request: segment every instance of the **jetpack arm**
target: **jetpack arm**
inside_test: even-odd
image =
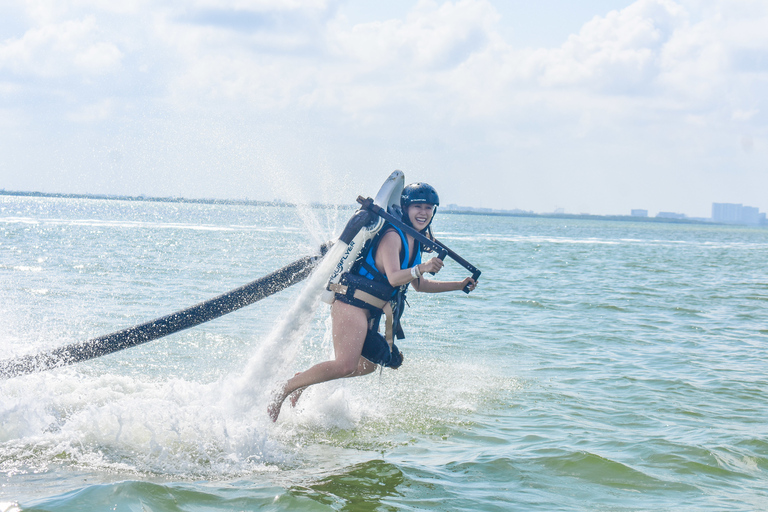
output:
[[[357,202],[361,204],[361,209],[374,213],[386,221],[411,235],[422,244],[424,248],[437,252],[438,256],[441,260],[448,256],[470,272],[472,273],[472,277],[476,282],[481,274],[480,270],[440,242],[436,240],[431,240],[411,226],[404,223],[373,202],[373,199],[359,196]],[[468,294],[469,292],[469,284],[462,290]]]

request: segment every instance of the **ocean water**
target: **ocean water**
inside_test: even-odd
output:
[[[276,383],[332,354],[327,310],[309,281],[209,323],[125,351],[53,371],[0,380],[0,511],[52,511],[423,510],[524,511],[748,511],[768,509],[768,270],[768,230],[723,226],[451,215],[437,214],[435,227],[438,237],[484,272],[474,293],[410,294],[404,320],[407,338],[399,343],[406,357],[403,368],[316,386],[305,393],[294,410],[287,403],[276,425],[267,420],[266,403]],[[34,353],[119,330],[187,307],[242,285],[309,253],[339,232],[351,210],[12,197],[0,195],[0,359]],[[459,280],[467,273],[450,261],[438,278]]]

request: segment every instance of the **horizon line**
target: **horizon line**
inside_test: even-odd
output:
[[[352,203],[346,205],[322,203],[318,202],[302,203],[287,202],[280,199],[270,200],[230,199],[200,198],[188,198],[177,196],[149,196],[142,194],[136,196],[115,194],[69,193],[29,191],[16,191],[0,189],[0,195],[23,197],[44,197],[53,198],[107,200],[146,202],[190,203],[195,204],[219,204],[253,206],[285,206],[294,207],[304,205],[318,208],[337,209],[354,209],[358,206]],[[454,208],[444,207],[441,213],[450,214],[485,215],[494,216],[559,218],[570,219],[604,220],[693,224],[710,225],[733,225],[714,222],[712,219],[687,217],[684,213],[682,218],[637,216],[617,214],[609,214],[605,215],[584,213],[572,214],[563,212],[539,213],[517,209],[505,210],[454,205]]]

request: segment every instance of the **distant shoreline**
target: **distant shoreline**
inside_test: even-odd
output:
[[[284,202],[279,200],[271,201],[240,199],[198,199],[178,197],[161,197],[96,194],[10,191],[2,189],[0,195],[13,196],[75,199],[114,200],[125,201],[205,204],[257,206],[284,206],[295,207],[297,203]],[[710,221],[690,218],[641,217],[626,215],[606,215],[522,212],[508,211],[480,211],[470,208],[455,207],[441,209],[441,214],[456,214],[531,218],[549,218],[569,220],[594,220],[632,222],[670,223],[681,224],[714,225],[725,225]],[[335,209],[355,209],[357,205],[330,205],[322,203],[309,203],[312,208]]]
[[[0,190],[0,195],[13,196],[54,198],[77,199],[112,200],[123,201],[150,202],[184,203],[203,204],[213,204],[259,206],[296,206],[298,203],[291,203],[278,200],[272,201],[268,201],[241,199],[200,199],[177,197],[161,197],[117,195],[101,194],[62,193],[29,192]],[[312,207],[333,209],[337,208],[344,209],[348,208],[353,210],[353,205],[330,205],[319,203],[310,203]]]
[[[619,221],[624,222],[640,222],[663,223],[713,225],[717,223],[704,220],[689,218],[680,219],[676,218],[650,217],[642,217],[626,215],[603,215],[581,214],[553,213],[515,212],[484,212],[469,210],[463,210],[459,208],[447,210],[442,208],[441,214],[453,214],[476,215],[517,217],[536,218],[551,218],[555,219]]]

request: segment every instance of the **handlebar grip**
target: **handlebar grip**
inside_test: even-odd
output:
[[[447,251],[441,249],[438,253],[437,259],[438,258],[442,261],[444,261],[446,256],[448,255]],[[435,274],[435,272],[430,272],[428,273],[434,276]]]
[[[481,273],[481,272],[482,271],[478,270],[472,274],[472,279],[476,281],[478,280]],[[470,292],[469,288],[469,284],[467,284],[463,289],[464,293],[469,294]]]

